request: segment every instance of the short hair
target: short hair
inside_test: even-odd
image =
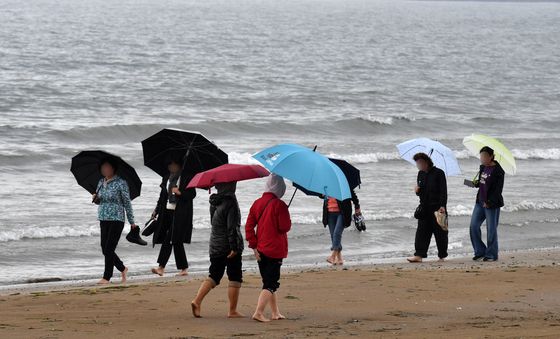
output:
[[[488,146],[484,146],[480,151],[479,153],[487,153],[494,161],[495,155],[494,150]]]
[[[435,166],[434,165],[432,159],[426,154],[421,152],[414,155],[413,159],[416,163],[419,160],[423,160],[428,163],[428,165],[430,168]]]
[[[101,167],[105,164],[109,164],[113,169],[115,173],[118,171],[119,164],[118,164],[117,160],[113,157],[108,156],[103,158],[99,161],[99,163],[98,168],[101,173]]]

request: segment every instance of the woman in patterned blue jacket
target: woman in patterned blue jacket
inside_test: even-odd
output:
[[[113,159],[109,158],[100,161],[100,171],[103,177],[98,183],[97,192],[93,197],[95,203],[99,204],[98,211],[98,220],[100,221],[101,235],[101,244],[102,252],[105,258],[105,268],[103,277],[97,284],[108,284],[113,274],[113,267],[116,267],[121,273],[121,279],[123,283],[126,282],[128,268],[123,263],[115,251],[123,230],[125,221],[125,212],[132,229],[137,227],[134,220],[134,216],[131,203],[129,188],[127,182],[116,174],[118,165]]]

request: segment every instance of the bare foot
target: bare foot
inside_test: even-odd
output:
[[[446,261],[445,258],[441,258],[437,261],[441,263],[442,263]]]
[[[415,257],[407,258],[407,260],[408,262],[413,263],[420,263],[422,262],[422,258],[418,256],[413,256]]]
[[[164,272],[164,269],[160,267],[156,268],[152,268],[151,271],[151,272],[160,276],[163,276]]]
[[[183,269],[185,270],[182,270],[178,273],[175,275],[179,277],[183,276],[187,276],[188,274],[187,269]]]
[[[198,305],[193,302],[191,302],[192,313],[195,318],[201,318],[200,309],[201,309],[200,305]]]
[[[128,269],[126,266],[125,268],[121,273],[121,283],[126,283],[127,279],[127,275]]]
[[[272,314],[272,315],[271,319],[274,320],[281,320],[286,319],[286,317],[279,313],[277,314]]]
[[[338,259],[335,263],[335,265],[344,265],[344,263],[342,259]]]
[[[259,314],[255,313],[252,317],[253,320],[260,322],[267,323],[265,322],[270,322],[270,319],[266,318],[263,314]]]
[[[97,284],[98,285],[105,285],[110,284],[110,281],[105,279],[102,279],[98,281]]]
[[[332,265],[336,265],[335,261],[333,257],[329,257],[325,260]]]
[[[229,312],[228,317],[229,318],[245,318],[245,315],[242,314],[236,311],[232,312]]]

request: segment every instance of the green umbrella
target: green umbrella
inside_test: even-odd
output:
[[[492,137],[481,134],[474,134],[464,138],[463,143],[468,150],[477,156],[483,147],[487,146],[493,149],[495,154],[495,160],[498,161],[506,173],[513,175],[515,174],[517,169],[515,159],[512,154],[510,150],[498,140]]]

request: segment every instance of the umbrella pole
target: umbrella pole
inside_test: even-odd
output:
[[[298,190],[298,188],[296,188],[292,196],[288,205],[288,209],[290,207],[293,200]],[[317,147],[317,145],[315,145],[313,151],[314,152],[316,151]]]

